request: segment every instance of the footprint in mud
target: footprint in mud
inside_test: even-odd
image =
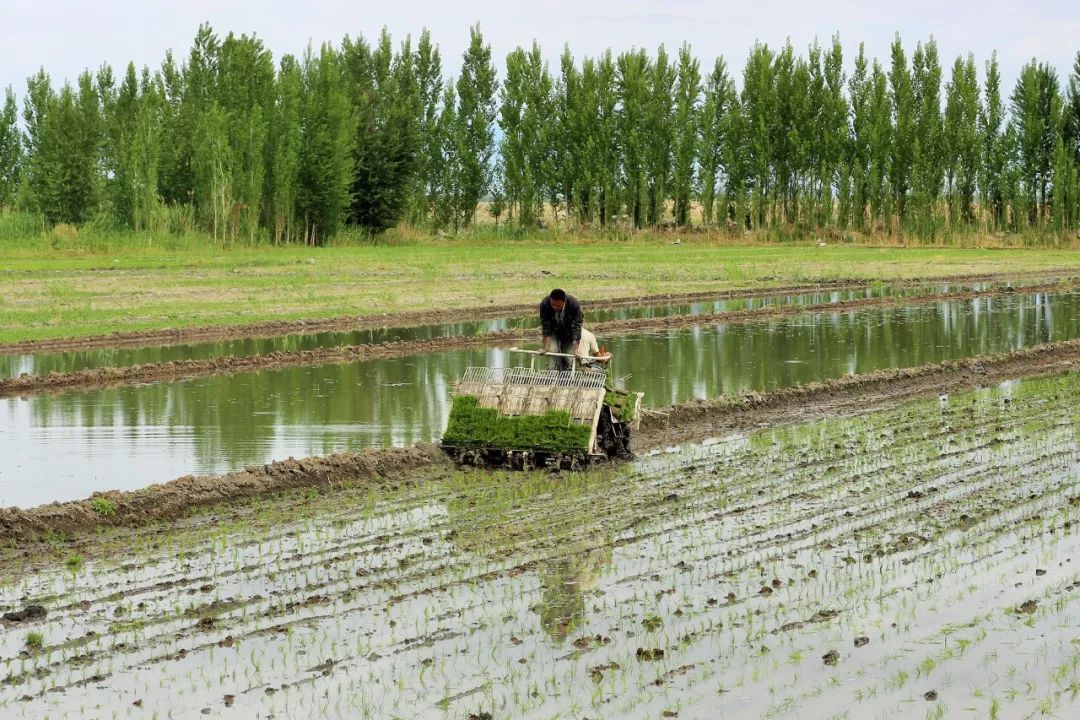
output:
[[[859,636],[854,639],[854,647],[863,647],[869,643],[869,638],[866,636]]]
[[[651,650],[642,648],[639,647],[636,652],[636,658],[640,661],[655,661],[662,660],[665,654],[663,649],[656,648]]]

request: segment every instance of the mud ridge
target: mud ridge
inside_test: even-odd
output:
[[[1080,368],[1080,338],[999,354],[993,354],[905,369],[882,370],[762,393],[751,392],[649,411],[635,437],[635,449],[641,454],[729,433],[831,416],[859,414],[919,397],[974,388],[1016,378],[1045,376]],[[409,448],[382,448],[328,456],[278,461],[219,476],[187,476],[140,490],[102,492],[84,500],[50,504],[28,509],[0,508],[0,541],[27,542],[54,534],[72,534],[115,525],[136,525],[184,517],[201,508],[281,491],[309,487],[332,489],[335,485],[369,483],[377,486],[435,481],[453,468],[435,445],[419,443]],[[93,503],[104,497],[116,507],[114,513],[102,516]]]
[[[112,525],[136,525],[181,517],[195,509],[296,488],[330,488],[344,484],[396,485],[411,482],[409,473],[423,468],[428,474],[441,467],[450,470],[451,464],[435,445],[418,444],[408,448],[377,448],[331,455],[277,461],[218,476],[188,476],[135,491],[112,491],[96,493],[85,500],[49,504],[30,509],[0,508],[0,539],[26,540],[54,534],[66,535]],[[104,515],[94,506],[107,499],[115,509]]]
[[[120,332],[90,336],[32,340],[0,344],[0,354],[51,352],[105,348],[160,346],[215,340],[260,338],[333,331],[345,331],[497,319],[532,314],[536,305],[519,303],[419,311],[365,316],[345,316],[213,326],[203,326]],[[588,308],[611,309],[651,304],[750,298],[778,294],[790,294],[836,290],[854,290],[869,287],[875,280],[863,278],[848,278],[807,284],[691,293],[680,293],[588,300]],[[1053,268],[1019,273],[1004,272],[966,275],[947,275],[919,279],[889,280],[891,286],[906,287],[939,283],[973,283],[1073,275],[1076,268]]]
[[[911,368],[881,370],[818,382],[807,383],[764,393],[749,392],[696,402],[686,403],[647,413],[635,438],[636,450],[647,450],[694,442],[723,434],[783,423],[813,420],[821,417],[856,414],[915,398],[981,387],[1011,379],[1052,375],[1080,368],[1080,339],[1071,339],[998,354],[988,354],[960,360],[952,360]]]
[[[232,356],[195,360],[184,360],[128,366],[97,368],[78,371],[0,378],[0,397],[20,396],[128,384],[180,380],[269,369],[352,362],[400,357],[479,346],[497,346],[536,338],[537,329],[511,329],[469,336],[449,336],[435,339],[338,346],[299,351],[281,351],[258,355]],[[776,306],[723,312],[618,320],[589,324],[592,331],[601,337],[630,332],[668,329],[698,325],[750,322],[806,314],[917,305],[945,301],[1004,295],[1015,291],[1007,288],[996,288],[991,290],[938,293],[905,298],[864,298],[834,303]],[[1021,292],[1067,291],[1078,288],[1080,284],[1073,282],[1027,286]]]

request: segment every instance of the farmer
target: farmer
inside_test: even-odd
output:
[[[579,301],[561,289],[556,288],[541,301],[539,309],[543,340],[543,348],[545,352],[574,354],[582,338],[583,313]],[[550,369],[567,370],[571,369],[570,357],[553,357],[550,362]]]
[[[579,357],[591,357],[596,359],[583,364],[591,366],[602,366],[611,360],[611,353],[604,351],[602,353],[595,336],[590,330],[582,327],[581,334],[581,339],[578,345],[576,353]]]

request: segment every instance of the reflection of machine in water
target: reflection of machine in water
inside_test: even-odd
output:
[[[602,533],[582,515],[578,524],[562,524],[553,521],[561,512],[559,506],[552,504],[552,487],[547,476],[530,477],[518,475],[504,479],[503,489],[513,482],[513,502],[509,504],[479,487],[452,494],[447,506],[453,528],[452,541],[461,551],[478,554],[496,561],[505,559],[511,550],[519,550],[534,545],[547,550],[550,556],[538,559],[534,565],[542,588],[541,600],[530,608],[539,615],[542,628],[554,641],[563,642],[585,619],[587,596],[597,588],[601,574],[612,559],[612,544],[598,539],[586,543],[585,538],[598,538]],[[568,481],[559,488],[563,500],[572,499],[575,489],[573,481]],[[483,482],[485,490],[491,485]]]
[[[602,549],[594,550],[572,548],[569,555],[548,560],[541,565],[539,576],[544,588],[542,602],[533,608],[539,613],[542,627],[553,640],[564,641],[581,625],[585,618],[587,595],[597,588],[600,575],[611,559],[612,551],[610,545]]]

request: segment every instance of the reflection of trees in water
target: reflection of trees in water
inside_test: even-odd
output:
[[[132,442],[139,442],[134,428],[156,426],[186,437],[192,428],[196,460],[207,463],[226,458],[235,465],[265,462],[265,449],[291,426],[304,428],[311,455],[347,447],[386,446],[435,439],[441,432],[449,404],[449,390],[468,365],[484,362],[483,350],[378,360],[355,363],[283,369],[201,378],[187,382],[164,383],[32,397],[31,419],[38,427],[65,426],[132,428]]]
[[[291,426],[304,428],[290,446],[303,445],[312,455],[350,447],[397,445],[439,437],[448,411],[450,387],[467,366],[506,361],[505,355],[478,349],[346,364],[284,369],[219,376],[189,381],[40,396],[29,399],[34,425],[132,428],[131,443],[141,441],[135,427],[156,426],[192,441],[197,463],[216,466],[223,458],[236,466],[266,461],[266,448]],[[750,389],[765,389],[885,367],[914,366],[949,358],[1012,349],[1020,345],[1080,335],[1080,293],[1054,296],[1026,294],[850,313],[823,313],[813,316],[604,339],[615,355],[615,374],[632,374],[631,387],[646,393],[646,402],[653,406]],[[218,349],[252,352],[313,347],[320,336],[294,336],[279,340],[248,340],[217,343]],[[366,333],[371,340],[394,339],[397,331],[377,330]],[[415,331],[419,336],[438,332],[430,327]]]
[[[611,560],[612,550],[610,546],[591,551],[582,546],[571,550],[571,555],[540,562],[539,577],[543,587],[542,600],[534,609],[539,613],[542,628],[554,641],[563,642],[584,623],[586,616],[586,598],[598,586],[600,576]]]
[[[765,321],[685,329],[657,334],[604,340],[615,355],[615,375],[632,374],[632,389],[645,391],[647,404],[658,405],[749,390],[768,390],[821,379],[891,367],[910,367],[989,352],[999,352],[1080,335],[1080,293],[1051,296],[1022,294],[933,303],[906,307],[820,313]]]

